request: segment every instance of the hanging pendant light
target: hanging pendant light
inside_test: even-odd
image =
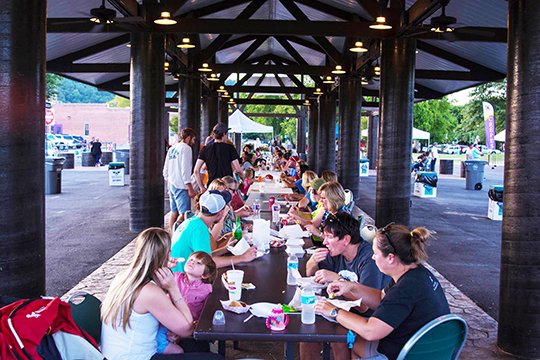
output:
[[[341,65],[336,65],[335,69],[331,72],[334,74],[338,74],[339,75],[344,74],[347,72],[345,71],[344,71]]]
[[[353,47],[349,49],[351,52],[355,52],[359,53],[366,52],[369,50],[363,47],[363,43],[360,41],[356,41],[354,47]]]
[[[189,37],[184,37],[186,38],[182,38],[181,43],[177,45],[178,48],[182,48],[186,49],[195,48],[195,45],[191,43],[191,41]]]
[[[333,84],[335,83],[334,79],[330,76],[326,76],[324,80],[323,79],[323,83],[328,84]]]
[[[369,28],[377,30],[385,30],[392,29],[392,26],[390,25],[386,22],[386,18],[383,16],[378,16],[375,23],[370,25]]]
[[[215,73],[211,73],[213,74],[210,74],[210,76],[207,76],[207,80],[210,81],[219,81],[219,79]]]
[[[223,85],[220,85],[217,91],[217,92],[226,93],[227,91]]]
[[[154,20],[154,23],[160,25],[164,25],[168,26],[177,24],[177,21],[173,18],[171,18],[171,16],[170,12],[163,11],[165,12],[161,12],[160,16],[162,16],[159,18]]]
[[[307,99],[305,99],[303,105],[306,106],[310,106],[310,101]]]
[[[223,98],[230,98],[230,96],[226,90],[222,95]]]
[[[316,89],[313,94],[316,95],[322,95],[323,93],[321,90],[321,88],[316,88]]]
[[[199,69],[198,70],[198,71],[203,72],[210,72],[214,71],[210,68],[208,63],[203,63]]]

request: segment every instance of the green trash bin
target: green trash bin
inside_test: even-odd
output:
[[[488,164],[486,161],[476,160],[465,160],[464,163],[466,175],[466,190],[481,190],[483,185],[484,173],[484,167]]]
[[[45,157],[45,194],[57,194],[61,193],[61,176],[65,158],[61,157]]]

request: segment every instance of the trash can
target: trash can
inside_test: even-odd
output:
[[[436,197],[438,177],[436,172],[419,171],[416,175],[415,181],[414,190],[413,194],[418,197],[427,198],[432,197]]]
[[[107,165],[112,162],[113,154],[112,152],[108,151],[103,151],[102,154],[100,162],[101,162],[101,165]]]
[[[364,177],[370,176],[369,175],[369,159],[365,158],[361,158],[360,161],[360,172],[359,176]]]
[[[45,194],[57,194],[61,193],[61,174],[65,158],[61,157],[45,157]]]
[[[74,153],[59,153],[58,155],[65,158],[64,164],[63,165],[63,169],[74,169],[75,165],[75,157]]]
[[[466,190],[481,190],[484,176],[484,168],[488,163],[484,161],[478,160],[467,160],[464,161],[466,176],[465,175],[466,181]]]
[[[117,162],[123,162],[125,165],[125,174],[128,175],[129,173],[129,157],[130,159],[129,153],[129,149],[116,149],[114,152],[114,161]]]
[[[445,159],[441,159],[440,161],[439,170],[440,174],[448,174],[452,175],[453,174],[454,160]]]
[[[108,165],[109,181],[109,185],[112,186],[125,186],[124,175],[125,164],[122,162],[110,162]]]
[[[489,199],[488,212],[488,217],[492,220],[501,221],[503,213],[503,199],[504,185],[491,185],[488,194]]]
[[[84,167],[94,167],[95,165],[95,160],[93,155],[89,152],[83,152],[82,155],[82,160],[81,160],[83,168]]]

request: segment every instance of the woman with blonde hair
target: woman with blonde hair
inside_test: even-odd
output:
[[[149,228],[137,235],[134,256],[127,268],[116,276],[111,285],[101,306],[102,330],[101,342],[103,354],[109,359],[116,360],[128,359],[143,360],[150,359],[156,352],[157,347],[156,340],[157,333],[160,323],[182,338],[192,335],[193,325],[193,317],[179,290],[172,272],[167,266],[170,257],[171,239],[168,232],[160,228]]]
[[[319,203],[313,219],[309,222],[304,222],[304,227],[313,235],[320,237],[322,236],[322,231],[320,228],[321,225],[330,214],[335,214],[342,211],[350,213],[349,209],[345,206],[345,193],[343,187],[337,182],[329,182],[321,185],[317,192],[318,193]]]
[[[383,290],[374,289],[356,282],[344,281],[334,281],[328,287],[327,292],[336,296],[346,295],[348,299],[362,299],[362,307],[374,310],[372,316],[368,318],[340,309],[325,301],[318,302],[315,306],[315,311],[328,316],[357,334],[352,353],[353,358],[366,358],[382,360],[396,358],[404,345],[419,329],[430,321],[450,312],[448,304],[441,285],[437,279],[422,263],[427,260],[426,245],[432,234],[425,228],[419,227],[411,231],[407,226],[390,224],[378,231],[372,245],[374,261],[381,272],[391,277],[391,283]]]

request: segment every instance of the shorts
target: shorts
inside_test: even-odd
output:
[[[159,354],[162,354],[165,350],[169,342],[167,338],[168,329],[165,327],[160,325],[158,331],[156,338],[157,346],[157,350],[155,351]]]
[[[191,200],[188,193],[188,189],[179,189],[173,186],[174,185],[169,185],[170,205],[172,212],[181,213],[191,210]]]

